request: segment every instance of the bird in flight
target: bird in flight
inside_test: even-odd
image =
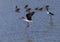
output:
[[[24,17],[22,17],[24,21],[28,22],[32,22],[32,16],[33,16],[35,12],[33,11],[34,12],[30,12],[26,14],[26,18]]]
[[[19,9],[17,5],[15,8],[16,8],[15,11],[19,13],[20,7]]]

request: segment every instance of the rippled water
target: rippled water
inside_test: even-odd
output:
[[[0,42],[24,42],[28,39],[31,39],[32,42],[60,42],[60,11],[59,13],[60,9],[60,0],[0,0]],[[51,26],[49,25],[50,21],[50,16],[47,15],[45,10],[44,10],[40,12],[36,11],[36,12],[32,18],[33,18],[33,22],[29,24],[31,25],[29,26],[31,27],[27,28],[27,33],[28,33],[27,37],[30,37],[26,39],[25,26],[26,28],[26,22],[23,22],[25,21],[18,19],[21,18],[23,16],[25,16],[26,12],[25,12],[23,7],[25,7],[23,6],[27,4],[29,4],[29,7],[33,8],[32,9],[32,11],[35,7],[40,6],[38,7],[43,7],[48,4],[49,6],[50,4],[49,10],[50,8],[49,12],[50,11],[56,15],[52,16],[53,21],[53,25]],[[21,8],[20,13],[16,13],[15,10],[15,6],[17,5]]]

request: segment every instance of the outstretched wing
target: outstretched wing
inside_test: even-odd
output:
[[[26,18],[29,20],[33,20],[31,19],[33,15],[35,12],[31,12],[27,14],[26,13]]]
[[[31,12],[31,14],[30,12],[31,16],[33,16],[35,12]]]

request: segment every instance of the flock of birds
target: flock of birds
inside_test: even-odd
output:
[[[29,8],[29,6],[27,5],[24,6],[24,8],[27,13],[25,17],[22,17],[22,19],[28,23],[27,26],[25,29],[26,30],[26,28],[28,28],[29,27],[29,23],[32,22],[32,17],[35,14],[35,11],[33,11],[31,12],[31,8]],[[46,10],[48,15],[53,16],[54,14],[49,11],[49,5],[47,5],[45,6],[45,9]],[[36,10],[36,11],[42,11],[44,8],[43,7],[37,7],[34,10]],[[15,12],[19,13],[20,12],[20,8],[17,5],[15,9]],[[33,42],[30,39],[28,40],[28,38],[27,39],[28,42]],[[25,17],[27,17],[25,18]],[[26,32],[26,31],[25,31]]]
[[[26,12],[29,12],[26,14],[26,18],[24,17],[22,17],[23,20],[27,22],[32,22],[32,17],[35,13],[33,10],[31,13],[31,8],[29,8],[29,5],[25,5],[24,8]],[[51,15],[49,16],[55,15],[49,11],[49,5],[46,5],[45,8],[47,12],[47,14]],[[41,7],[36,7],[35,10],[40,11],[44,10],[43,9],[43,7],[39,8]],[[16,5],[15,12],[19,12],[18,13],[20,12],[20,8],[17,6]]]

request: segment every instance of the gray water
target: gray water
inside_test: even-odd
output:
[[[48,15],[47,15],[45,10],[44,10],[40,12],[36,11],[36,12],[32,18],[33,18],[33,22],[29,24],[31,25],[30,26],[27,31],[29,33],[29,37],[31,38],[33,42],[60,42],[60,0],[0,0],[0,42],[25,42],[25,36],[26,36],[24,31],[26,31],[24,29],[26,25],[26,21],[25,23],[24,21],[19,19],[20,17],[21,19],[21,17],[26,15],[26,13],[24,9],[24,5],[28,4],[29,6],[30,7],[31,7],[34,12],[34,8],[38,6],[41,7],[43,7],[48,4],[49,6],[50,4],[49,11],[50,11],[56,15],[52,16],[53,22],[53,26],[52,27],[49,25],[50,21],[50,19]],[[16,13],[15,10],[15,6],[17,5],[21,8],[20,13]]]

